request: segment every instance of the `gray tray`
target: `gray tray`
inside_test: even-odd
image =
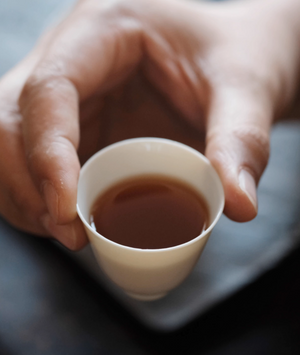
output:
[[[181,327],[202,314],[256,279],[275,265],[300,243],[300,226],[299,222],[300,204],[300,191],[299,187],[300,167],[300,122],[286,122],[275,127],[272,134],[272,152],[270,162],[259,186],[259,212],[257,218],[250,222],[241,224],[235,223],[223,216],[213,232],[207,245],[199,261],[191,275],[176,289],[164,298],[153,302],[144,302],[131,299],[107,279],[98,266],[90,247],[76,253],[69,253],[104,287],[139,320],[146,325],[158,330],[172,331]]]

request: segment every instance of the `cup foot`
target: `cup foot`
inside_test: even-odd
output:
[[[142,301],[152,301],[157,300],[164,297],[168,293],[151,294],[153,295],[138,294],[130,292],[126,292],[126,294],[132,298]]]

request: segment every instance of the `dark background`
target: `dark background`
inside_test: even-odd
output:
[[[54,355],[139,354],[161,354],[250,355],[254,354],[273,355],[300,354],[300,250],[296,249],[276,267],[232,297],[178,331],[171,333],[163,333],[148,329],[141,325],[116,302],[83,270],[50,241],[40,239],[18,232],[0,220],[0,355],[32,355],[37,354]],[[71,5],[72,1],[46,0],[11,0],[0,2],[0,74],[4,73],[15,64],[30,50],[44,26],[54,18],[64,3]]]

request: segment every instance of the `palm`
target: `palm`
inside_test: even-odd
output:
[[[144,136],[161,137],[176,140],[187,144],[202,152],[204,151],[204,141],[205,137],[204,133],[196,130],[191,126],[174,106],[168,102],[162,94],[149,83],[142,74],[138,73],[133,75],[123,84],[112,91],[103,98],[96,95],[90,98],[81,105],[81,141],[79,149],[79,157],[82,164],[93,154],[100,149],[109,144],[125,139]]]

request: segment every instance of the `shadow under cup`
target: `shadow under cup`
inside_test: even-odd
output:
[[[132,297],[142,300],[154,300],[162,297],[182,282],[192,270],[201,254],[212,230],[222,213],[224,205],[224,193],[220,179],[208,160],[201,154],[192,148],[177,142],[165,139],[155,138],[138,138],[123,141],[107,147],[97,153],[88,160],[81,170],[78,187],[77,206],[77,211],[83,223],[99,265],[112,281]],[[141,249],[124,246],[107,239],[95,231],[89,224],[90,209],[99,194],[115,183],[131,177],[151,174],[167,176],[181,180],[195,188],[206,200],[210,217],[210,225],[200,236],[188,242],[173,247],[161,249]]]

